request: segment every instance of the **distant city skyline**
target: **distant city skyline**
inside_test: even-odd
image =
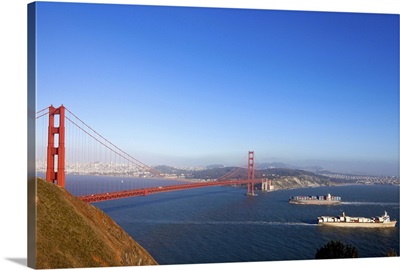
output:
[[[398,175],[399,149],[399,19],[399,15],[326,12],[279,11],[264,10],[85,4],[39,2],[37,12],[37,109],[63,104],[93,127],[106,138],[148,165],[199,166],[214,164],[239,165],[246,161],[248,150],[255,150],[256,162],[282,162],[298,166],[314,165],[341,172],[362,172],[373,174]]]

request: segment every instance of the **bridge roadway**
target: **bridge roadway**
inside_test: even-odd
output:
[[[189,184],[185,184],[165,186],[154,187],[139,189],[124,191],[105,193],[94,194],[82,196],[78,196],[78,199],[88,203],[105,201],[138,196],[144,196],[157,193],[174,191],[181,190],[196,188],[201,188],[215,186],[223,186],[243,184],[248,184],[249,180],[238,180],[220,181],[198,182]],[[262,183],[266,179],[255,179],[252,183]]]

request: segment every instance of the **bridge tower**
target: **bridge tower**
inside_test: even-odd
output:
[[[248,188],[247,195],[255,196],[254,189],[254,151],[249,151],[248,154]]]
[[[46,180],[60,186],[65,187],[65,108],[62,104],[59,108],[55,108],[51,105],[49,108],[49,118],[48,135],[47,158],[47,163]],[[59,123],[58,126],[55,126],[55,116],[58,116]]]

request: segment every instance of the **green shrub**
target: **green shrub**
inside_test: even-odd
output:
[[[326,245],[316,251],[315,259],[328,259],[347,258],[358,258],[358,249],[348,244],[346,245],[339,241],[329,241]]]

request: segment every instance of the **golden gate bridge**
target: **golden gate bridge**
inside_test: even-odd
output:
[[[254,185],[261,182],[263,186],[271,185],[271,181],[267,179],[255,179],[254,156],[254,151],[249,151],[247,159],[247,178],[239,173],[243,168],[237,167],[220,177],[206,181],[186,179],[180,176],[163,173],[135,158],[108,140],[62,105],[56,108],[51,105],[41,110],[36,113],[36,163],[37,171],[43,173],[46,181],[53,183],[66,189],[80,199],[86,202],[96,202],[138,196],[144,196],[156,193],[215,186],[243,185],[247,184],[247,195],[255,196]],[[75,181],[72,176],[80,176],[86,180]],[[88,175],[96,175],[96,181],[88,180]]]

